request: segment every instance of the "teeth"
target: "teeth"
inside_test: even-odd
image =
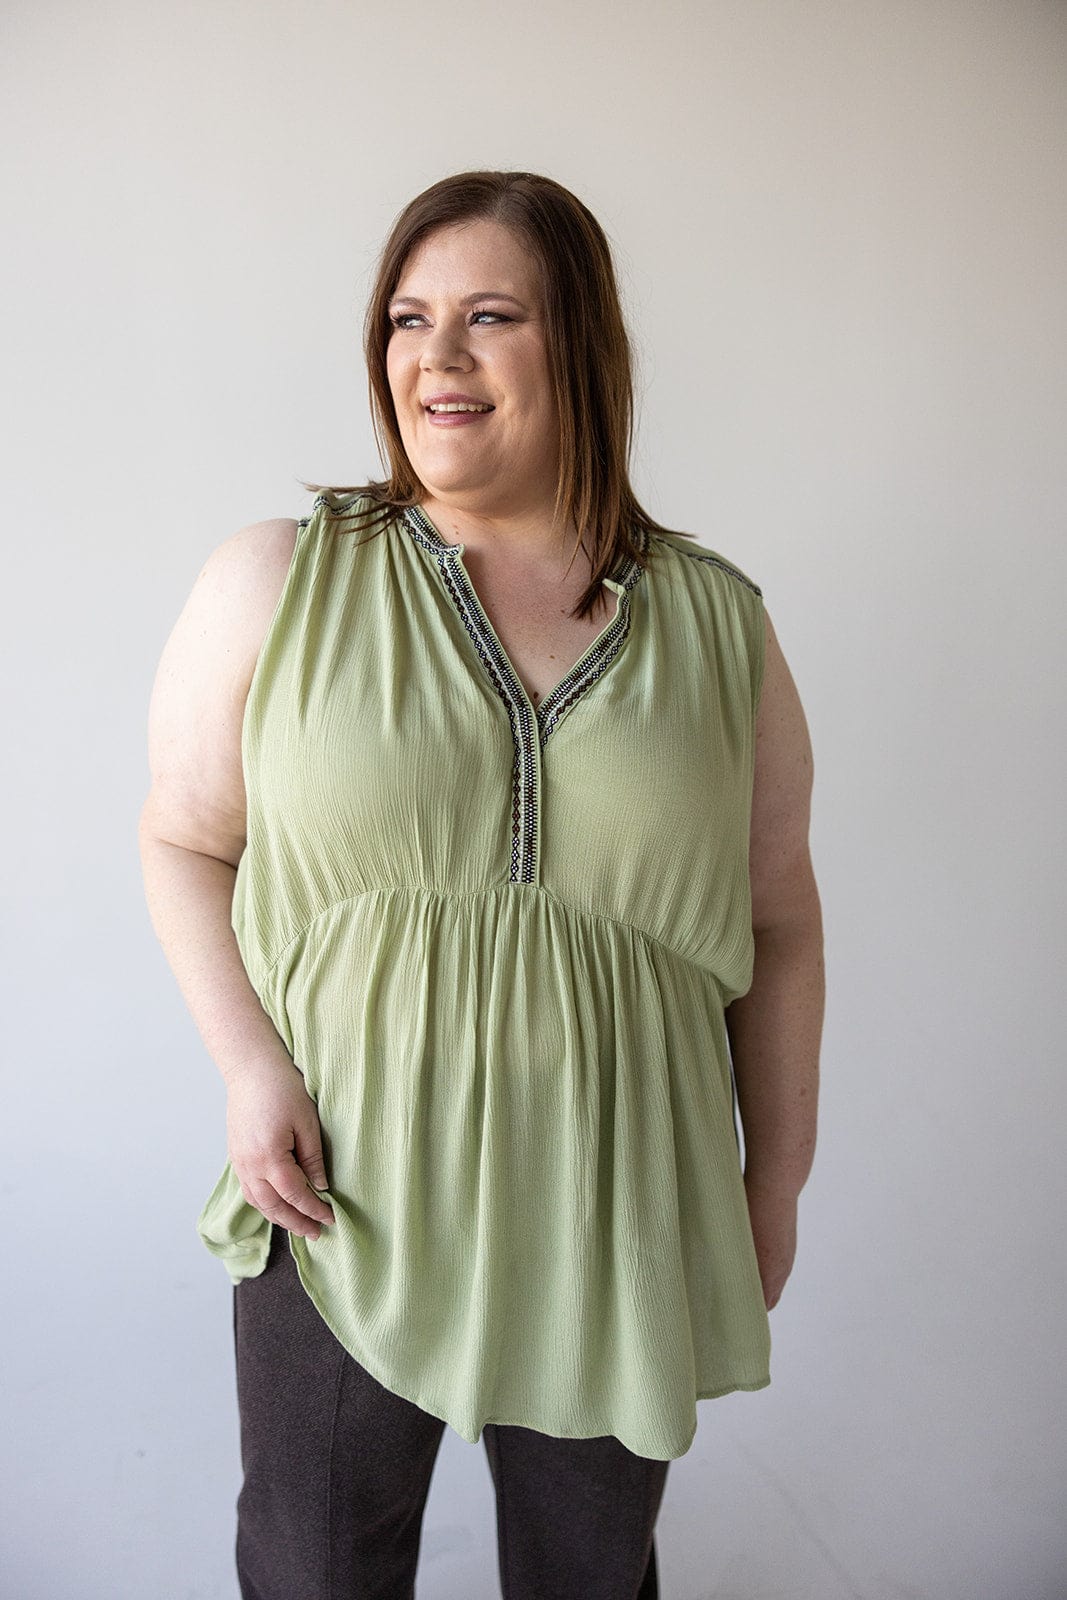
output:
[[[432,413],[447,412],[488,412],[493,408],[487,404],[453,403],[441,404],[433,403],[428,408]]]

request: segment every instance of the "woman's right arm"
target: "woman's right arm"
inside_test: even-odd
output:
[[[317,1239],[321,1225],[333,1221],[333,1211],[314,1191],[327,1189],[317,1111],[301,1075],[254,991],[243,964],[230,918],[236,871],[246,843],[246,806],[241,757],[241,732],[246,698],[260,649],[292,560],[296,523],[283,518],[248,526],[218,547],[207,560],[164,647],[152,691],[147,725],[151,787],[140,816],[139,840],[146,897],[153,926],[206,1047],[226,1082],[228,1154],[247,1201],[272,1221],[293,1232]]]

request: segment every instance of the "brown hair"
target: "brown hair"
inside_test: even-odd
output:
[[[572,615],[590,616],[602,583],[627,558],[645,564],[634,531],[670,533],[639,505],[630,483],[628,466],[633,439],[633,363],[608,240],[594,216],[576,196],[551,178],[522,171],[470,171],[446,177],[419,194],[400,212],[382,249],[366,313],[363,338],[375,438],[389,477],[345,488],[303,483],[307,490],[335,495],[364,494],[375,503],[361,512],[329,510],[339,522],[364,520],[419,503],[424,492],[402,443],[387,374],[387,347],[393,328],[387,311],[410,253],[434,230],[479,218],[500,222],[524,238],[540,268],[544,293],[547,358],[560,419],[560,468],[555,515],[573,523],[587,542],[593,574]]]

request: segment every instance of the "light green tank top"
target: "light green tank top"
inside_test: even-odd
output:
[[[765,654],[761,591],[731,563],[683,536],[639,534],[649,562],[616,569],[617,612],[558,686],[535,709],[491,626],[463,565],[463,544],[447,544],[421,509],[389,516],[376,537],[336,531],[325,512],[356,504],[323,492],[306,518],[250,684],[243,729],[248,844],[238,866],[231,920],[250,980],[317,1104],[334,1222],[315,1240],[288,1236],[302,1284],[337,1339],[379,1381],[476,1443],[486,1422],[521,1425],[558,1437],[615,1436],[636,1454],[666,1460],[685,1454],[696,1432],[696,1399],[769,1384],[770,1335],[744,1194],[724,1007],[750,987],[754,952],[748,867],[755,719]],[[247,1204],[229,1162],[197,1221],[200,1235],[236,1283],[265,1269],[272,1224]]]

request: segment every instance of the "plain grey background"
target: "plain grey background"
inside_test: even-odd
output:
[[[630,4],[289,4],[271,0],[7,4],[2,15],[5,408],[6,1088],[2,1595],[8,1600],[233,1600],[233,1503],[239,1482],[228,1278],[195,1237],[194,1220],[225,1159],[224,1094],[149,926],[135,831],[148,783],[144,719],[163,643],[208,552],[245,523],[309,510],[299,478],[351,484],[377,472],[358,330],[375,254],[400,206],[443,174],[478,166],[531,168],[558,178],[589,203],[613,240],[639,362],[638,493],[654,514],[743,566],[761,585],[807,710],[817,760],[813,850],[825,908],[829,984],[819,1154],[801,1203],[797,1268],[776,1310],[771,1388],[701,1403],[695,1446],[672,1466],[657,1535],[664,1600],[1061,1600],[1067,1591],[1064,1485],[1063,836],[1067,7],[1033,0],[675,0]],[[419,1600],[497,1595],[492,1495],[482,1449],[446,1432],[424,1524]]]

